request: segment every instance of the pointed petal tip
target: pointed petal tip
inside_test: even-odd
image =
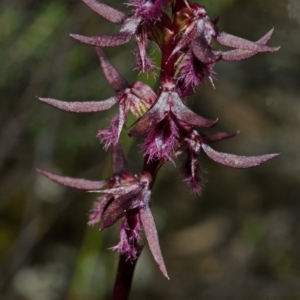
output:
[[[280,154],[269,154],[257,156],[243,156],[225,153],[223,152],[219,152],[213,149],[206,144],[202,144],[202,148],[204,151],[208,156],[209,157],[216,162],[229,167],[241,169],[253,167],[258,166],[262,164],[279,155]]]
[[[170,280],[170,278],[166,270],[162,271],[164,270],[161,270],[162,274],[166,277],[167,280]]]
[[[282,153],[276,153],[272,154],[269,154],[270,158],[269,159],[275,158],[276,157],[280,155]]]
[[[81,35],[76,34],[71,34],[73,33],[69,34],[70,37],[75,39],[79,38],[77,37]]]
[[[146,207],[140,211],[140,216],[144,230],[145,235],[151,252],[160,270],[165,277],[169,280],[169,278],[165,264],[160,247],[158,235],[156,227],[151,211],[149,207]]]
[[[40,174],[45,175],[47,172],[43,170],[37,168],[36,171],[37,172]]]
[[[279,47],[272,47],[275,49],[271,52],[275,52],[279,50],[280,50],[281,46],[277,46]]]
[[[42,102],[47,103],[48,98],[44,98],[42,97],[36,96],[38,100]]]

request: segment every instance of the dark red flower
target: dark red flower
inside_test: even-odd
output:
[[[213,20],[207,16],[205,8],[203,6],[194,3],[181,8],[177,15],[177,21],[180,26],[180,31],[176,38],[176,45],[171,56],[177,55],[177,64],[178,66],[176,76],[179,82],[178,92],[183,96],[188,96],[207,76],[213,85],[213,73],[212,68],[215,63],[220,60],[231,61],[239,61],[247,59],[261,52],[276,52],[280,47],[273,47],[266,45],[273,33],[273,29],[260,39],[254,42],[232,35],[218,29],[216,25],[217,20]],[[213,39],[218,43],[224,46],[235,48],[234,50],[226,51],[222,51],[214,50],[210,45]]]
[[[155,159],[164,159],[171,160],[174,155],[174,151],[179,147],[183,137],[180,133],[181,129],[184,125],[191,127],[210,127],[216,124],[217,120],[209,120],[202,117],[193,112],[184,105],[178,94],[175,90],[175,86],[172,79],[168,79],[162,86],[162,91],[158,98],[156,103],[152,106],[150,110],[137,121],[134,127],[129,134],[132,136],[147,136],[143,146],[144,154],[147,155],[150,160]]]
[[[106,150],[112,145],[116,145],[127,117],[129,110],[138,120],[152,105],[156,99],[156,95],[149,86],[141,82],[136,82],[131,85],[123,78],[109,62],[106,58],[101,48],[97,48],[97,53],[99,57],[102,69],[109,83],[115,91],[116,95],[106,100],[100,101],[78,102],[67,102],[49,98],[39,98],[40,101],[59,109],[70,112],[79,113],[85,113],[98,112],[110,109],[113,106],[118,103],[119,105],[119,112],[111,121],[110,127],[108,129],[100,130],[97,136],[100,137]]]
[[[139,249],[138,242],[141,238],[141,229],[143,228],[150,249],[153,256],[164,276],[169,278],[167,272],[160,248],[158,236],[154,220],[150,209],[151,193],[150,186],[152,179],[150,173],[143,173],[135,175],[128,173],[123,154],[119,145],[113,147],[113,159],[114,175],[106,181],[93,181],[84,179],[65,177],[41,170],[38,170],[38,172],[53,181],[62,185],[91,192],[100,193],[105,194],[97,198],[90,213],[88,223],[90,225],[94,225],[100,222],[100,231],[113,225],[122,218],[124,218],[120,232],[120,240],[118,244],[110,249],[117,250],[131,260],[136,260]],[[108,189],[101,189],[107,185]]]
[[[134,35],[136,39],[137,45],[135,52],[136,57],[137,69],[143,72],[152,72],[153,66],[151,61],[147,54],[146,50],[149,31],[154,31],[151,27],[156,26],[156,24],[161,18],[163,14],[163,9],[169,1],[167,0],[133,0],[128,2],[127,5],[135,8],[132,16],[128,16],[119,11],[97,1],[93,0],[83,0],[90,8],[103,17],[115,24],[122,24],[119,34],[114,35],[88,36],[84,36],[76,34],[70,34],[71,37],[83,43],[94,46],[101,47],[111,47],[123,45],[128,42]]]
[[[191,189],[193,193],[200,195],[202,190],[201,180],[198,176],[199,168],[199,163],[198,158],[201,149],[214,161],[229,167],[236,168],[248,168],[260,165],[275,157],[280,154],[269,154],[258,156],[242,156],[220,152],[212,149],[207,143],[215,142],[234,137],[237,133],[220,132],[214,133],[199,133],[194,129],[185,139],[182,145],[181,151],[178,151],[178,155],[184,151],[187,151],[187,159],[184,164],[182,168],[183,172],[184,180],[188,185]]]

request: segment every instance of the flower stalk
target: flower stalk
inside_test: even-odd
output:
[[[188,106],[188,99],[207,78],[215,88],[213,81],[215,75],[213,68],[218,61],[222,60],[231,62],[245,60],[259,53],[276,51],[280,48],[266,45],[273,34],[273,29],[260,39],[254,42],[226,33],[217,27],[218,19],[211,19],[202,5],[185,0],[132,0],[127,3],[132,9],[132,14],[128,15],[96,0],[83,0],[92,10],[112,23],[122,25],[119,33],[115,35],[85,36],[71,33],[71,37],[80,42],[95,47],[103,73],[115,94],[107,100],[80,102],[69,102],[48,98],[39,98],[40,101],[61,110],[77,113],[96,113],[118,106],[118,112],[112,119],[107,129],[101,129],[97,135],[105,150],[112,149],[112,165],[113,173],[110,178],[98,181],[66,177],[40,170],[41,174],[53,181],[68,187],[79,189],[99,194],[90,213],[88,225],[100,224],[99,230],[104,230],[122,219],[119,243],[110,249],[119,251],[120,258],[115,286],[112,299],[128,299],[134,268],[141,252],[141,241],[143,232],[155,261],[164,276],[169,278],[160,247],[158,235],[151,209],[151,191],[159,169],[168,162],[175,164],[174,159],[186,152],[186,159],[181,169],[183,180],[194,194],[201,195],[202,185],[199,175],[201,168],[198,156],[202,150],[210,158],[216,162],[234,168],[249,168],[265,163],[279,154],[272,154],[248,157],[218,152],[211,148],[210,143],[224,140],[235,136],[238,132],[208,132],[204,129],[216,126],[218,119],[207,119],[193,112]],[[102,48],[115,47],[127,43],[132,38],[136,39],[135,57],[136,69],[142,72],[158,75],[159,81],[157,91],[141,81],[129,83],[106,58]],[[131,173],[123,153],[120,139],[127,117],[131,113],[136,120],[128,134],[132,138],[137,137],[143,139],[142,149],[144,157],[144,163],[140,172],[136,174]],[[147,52],[148,42],[156,44],[162,56],[159,72],[155,72],[155,67]],[[211,46],[213,40],[219,44],[233,49],[226,51],[215,49]]]

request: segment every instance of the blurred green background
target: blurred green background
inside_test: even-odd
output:
[[[144,299],[263,300],[300,300],[300,102],[300,0],[294,0],[207,0],[197,2],[205,5],[210,16],[220,15],[219,28],[230,33],[256,41],[274,26],[276,30],[269,44],[282,47],[278,53],[258,55],[247,61],[236,63],[219,62],[215,68],[217,74],[216,91],[207,83],[201,86],[190,102],[194,110],[208,118],[219,118],[219,129],[232,131],[241,130],[239,137],[213,146],[218,150],[231,153],[248,155],[281,152],[279,157],[258,168],[243,170],[233,170],[217,164],[201,155],[202,174],[205,184],[203,196],[194,198],[178,177],[180,161],[174,166],[170,164],[161,169],[153,194],[153,212],[158,226],[163,253],[171,280],[167,281],[160,273],[146,246],[143,252],[134,279],[131,299]],[[118,224],[100,234],[97,228],[86,227],[87,215],[96,196],[56,185],[37,174],[35,169],[39,168],[71,176],[99,179],[111,176],[110,158],[96,138],[97,130],[107,126],[109,118],[116,113],[116,108],[104,113],[79,115],[62,112],[37,102],[36,96],[49,97],[66,100],[103,100],[114,94],[100,70],[98,60],[93,48],[79,43],[69,38],[69,33],[92,35],[118,32],[119,26],[112,25],[97,15],[79,0],[24,1],[2,0],[0,4],[0,94],[1,98],[0,121],[0,300],[108,299],[112,289],[118,258],[117,253],[105,250],[118,242]],[[140,76],[134,70],[132,50],[134,42],[124,46],[106,50],[107,57],[131,83],[139,77],[155,87],[152,77]],[[142,163],[140,148],[141,140],[133,142],[125,134],[121,137],[132,172],[140,171]],[[127,9],[119,0],[104,2],[122,10]]]

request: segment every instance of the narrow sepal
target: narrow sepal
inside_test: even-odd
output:
[[[202,147],[206,154],[213,160],[219,163],[229,167],[238,168],[248,168],[260,165],[275,157],[279,155],[280,154],[270,154],[259,156],[240,156],[221,152],[217,152],[207,145],[203,143]]]
[[[274,31],[274,28],[273,28],[268,32],[263,36],[263,37],[259,39],[256,43],[263,44],[265,45],[270,39]]]
[[[257,51],[251,51],[240,49],[234,49],[236,50],[232,50],[224,52],[221,53],[222,57],[222,60],[227,61],[239,61],[244,60],[250,58],[258,53]],[[274,29],[272,28],[271,30],[260,39],[257,41],[256,42],[257,44],[261,44],[265,45],[270,39],[273,33]]]
[[[250,58],[259,53],[256,51],[251,51],[240,49],[235,49],[233,50],[232,50],[224,52],[221,53],[221,59],[224,61],[230,61],[235,62],[245,60]]]
[[[133,33],[125,32],[123,32],[115,35],[89,36],[85,36],[76,34],[70,34],[71,37],[80,42],[88,45],[100,47],[112,47],[119,46],[125,44],[130,40],[133,35]]]
[[[99,101],[77,102],[67,102],[49,98],[38,98],[41,102],[45,103],[58,109],[65,111],[77,113],[89,113],[102,111],[110,109],[110,108],[118,102],[118,98],[116,97],[112,97],[108,99],[103,101]]]
[[[96,51],[99,58],[102,69],[105,76],[107,80],[113,89],[117,92],[119,92],[129,87],[129,84],[124,77],[122,77],[114,67],[113,67],[104,54],[103,50],[99,47],[96,47]]]
[[[192,111],[183,104],[179,96],[176,92],[175,92],[170,95],[169,100],[171,104],[171,110],[178,119],[192,126],[201,127],[211,127],[215,125],[218,121],[218,119],[214,120],[209,120],[202,117]]]
[[[204,36],[199,36],[193,40],[191,45],[192,49],[193,52],[197,59],[204,64],[213,64],[221,59],[221,54],[217,52],[212,50],[212,49],[208,44]]]
[[[169,278],[164,261],[160,247],[159,240],[157,232],[155,223],[151,212],[150,207],[146,206],[140,210],[140,216],[143,227],[148,244],[151,252],[163,275],[168,279],[170,279]]]
[[[126,212],[130,209],[134,208],[135,203],[137,205],[134,198],[137,194],[139,192],[131,192],[133,193],[128,193],[124,195],[120,196],[111,203],[103,213],[102,218],[101,227],[100,225],[100,230],[102,230],[113,225],[116,222],[122,217],[126,215]]]
[[[71,37],[83,43],[94,46],[101,47],[112,47],[122,45],[128,42],[135,33],[142,19],[134,17],[133,18],[127,19],[123,26],[118,34],[114,35],[91,36],[84,36],[76,34],[70,34]]]
[[[225,46],[246,50],[260,52],[273,52],[277,51],[281,47],[273,47],[262,44],[260,44],[229,34],[222,31],[218,31],[217,36],[216,34],[215,40],[219,43]]]
[[[37,168],[37,172],[41,174],[51,180],[64,186],[76,189],[89,191],[91,190],[95,190],[103,188],[107,183],[107,181],[94,181],[78,178],[74,178],[70,177],[62,176],[42,170],[38,169]]]
[[[113,23],[118,24],[123,24],[126,18],[127,18],[126,14],[102,3],[94,0],[82,0],[83,2],[98,14],[105,18]]]

